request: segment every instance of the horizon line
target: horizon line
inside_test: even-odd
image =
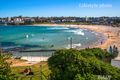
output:
[[[120,16],[28,16],[18,15],[16,16],[3,16],[5,17],[1,16],[3,17],[0,16],[0,18],[4,18],[11,17],[20,17],[18,16],[27,17],[120,17]]]

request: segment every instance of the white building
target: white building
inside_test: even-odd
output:
[[[15,24],[24,23],[24,21],[20,18],[15,18],[14,21]]]

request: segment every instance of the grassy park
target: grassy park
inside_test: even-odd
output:
[[[12,73],[15,74],[16,79],[19,80],[39,80],[41,78],[41,74],[42,75],[42,79],[45,80],[47,80],[49,73],[50,75],[50,69],[49,71],[47,62],[41,62],[32,66],[26,66],[16,67],[12,67]],[[34,74],[33,75],[29,75],[21,74],[21,72],[26,68],[31,68]],[[42,69],[41,70],[40,65],[42,65]],[[42,74],[41,73],[42,71]]]

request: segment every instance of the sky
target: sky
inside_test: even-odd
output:
[[[31,16],[29,17],[36,16],[44,17],[57,16],[71,16],[84,17],[86,16],[91,17],[108,16],[112,17],[113,16],[120,16],[120,0],[0,0],[0,17],[9,17],[22,15],[23,16]]]

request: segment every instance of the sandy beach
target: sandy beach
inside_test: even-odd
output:
[[[34,26],[52,26],[50,27],[54,26],[58,26],[71,27],[85,29],[91,30],[98,33],[102,34],[106,37],[105,41],[100,44],[98,44],[92,47],[98,47],[104,49],[108,49],[110,45],[116,45],[119,49],[120,51],[120,36],[118,36],[118,32],[120,29],[119,28],[115,28],[110,26],[98,25],[66,25],[62,24],[64,25],[60,24],[34,24]],[[25,65],[29,64],[27,65],[32,65],[25,62],[23,63],[24,62],[21,63],[17,64],[19,63],[15,64],[17,65],[13,64],[15,66],[20,66],[20,64],[27,66]],[[35,58],[37,62],[39,61],[40,57],[38,57]],[[47,61],[48,58],[41,57],[41,58],[44,58],[44,61]],[[119,56],[115,59],[120,60],[120,55],[117,55]],[[23,58],[28,59],[29,59],[28,62],[29,60],[30,62],[30,58],[23,57]],[[14,61],[13,62],[14,64]]]

